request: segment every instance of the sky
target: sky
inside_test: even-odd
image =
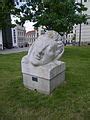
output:
[[[24,26],[26,30],[26,32],[33,30],[34,30],[33,24],[35,23],[27,21],[26,21],[24,25]],[[17,19],[20,20],[14,16],[11,15],[12,23],[15,24],[15,20]],[[17,8],[18,7],[23,4],[24,3],[19,3],[19,6],[17,4]]]
[[[24,26],[26,30],[26,32],[33,30],[34,30],[33,24],[35,23],[27,21],[26,21],[24,25]],[[11,16],[12,22],[14,24],[15,24],[15,20],[18,19],[19,21],[19,19],[13,16]]]
[[[26,32],[33,30],[34,30],[33,24],[35,23],[27,21],[26,21],[24,25],[25,26]]]

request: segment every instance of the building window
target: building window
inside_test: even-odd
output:
[[[84,0],[84,2],[87,2],[87,0]]]
[[[13,31],[14,43],[16,43],[16,35],[15,28]]]
[[[18,32],[18,37],[19,35],[19,30]]]
[[[20,35],[21,37],[21,33],[20,31]]]

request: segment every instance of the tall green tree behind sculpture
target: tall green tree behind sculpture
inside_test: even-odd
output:
[[[33,0],[33,2],[29,2],[26,4],[22,6],[18,9],[17,8],[15,13],[19,13],[17,15],[20,19],[22,24],[24,24],[26,20],[30,20],[31,21],[36,22],[34,26],[37,27],[41,26],[41,25],[46,27],[48,30],[52,30],[51,29],[56,31],[60,33],[62,32],[65,33],[65,32],[68,33],[71,31],[72,31],[74,25],[76,24],[85,23],[86,21],[86,16],[85,14],[81,14],[80,15],[81,11],[85,11],[88,9],[85,6],[80,3],[75,3],[75,0],[42,0],[40,1],[36,0],[38,1]],[[22,12],[22,16],[21,14]]]
[[[14,8],[13,1],[14,0],[0,0],[0,28],[6,27],[6,26],[10,25],[10,18],[7,19],[7,14],[13,13],[15,15],[19,18],[21,18],[20,19],[19,23],[18,21],[16,22],[20,24],[24,24],[26,20],[27,20],[31,21],[36,22],[35,27],[37,27],[41,25],[44,26],[46,26],[47,29],[52,29],[58,32],[65,32],[69,33],[72,29],[74,24],[79,24],[84,22],[85,24],[86,19],[86,15],[84,14],[80,15],[81,11],[84,11],[88,9],[83,5],[80,3],[75,3],[75,0],[31,0],[31,2],[29,2],[23,5],[19,8]]]
[[[7,28],[5,27],[11,26],[11,21],[10,23],[11,19],[10,16],[12,8],[13,10],[14,8],[14,4],[13,0],[0,0],[0,28],[2,29],[3,28]]]
[[[13,0],[0,0],[0,29],[2,30],[2,34],[3,42],[2,40],[3,44],[3,48],[12,48],[12,37],[11,28],[13,25],[11,23],[11,17],[10,17],[12,9],[14,8],[14,4]]]

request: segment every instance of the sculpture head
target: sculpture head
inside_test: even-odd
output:
[[[28,53],[29,59],[29,60],[34,66],[38,66],[47,64],[52,61],[55,60],[59,59],[62,54],[63,54],[64,50],[64,46],[61,40],[61,37],[57,32],[53,31],[49,31],[47,32],[43,35],[39,36],[37,40],[33,43]]]

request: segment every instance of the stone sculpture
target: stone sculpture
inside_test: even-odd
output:
[[[61,42],[61,38],[60,34],[52,30],[50,31],[48,31],[44,34],[38,37],[38,38],[32,45],[29,50],[27,55],[23,57],[21,63],[22,67],[23,79],[24,85],[30,89],[34,89],[44,93],[46,94],[50,94],[52,90],[58,86],[65,78],[65,63],[57,60],[62,56],[62,55],[64,51],[64,46],[62,40]]]
[[[47,64],[51,62],[59,59],[63,53],[64,51],[64,46],[61,40],[61,37],[57,32],[53,31],[49,31],[47,32],[43,35],[39,36],[38,38],[33,44],[30,48],[27,56],[26,56],[29,62],[31,62],[34,66],[38,66]]]

